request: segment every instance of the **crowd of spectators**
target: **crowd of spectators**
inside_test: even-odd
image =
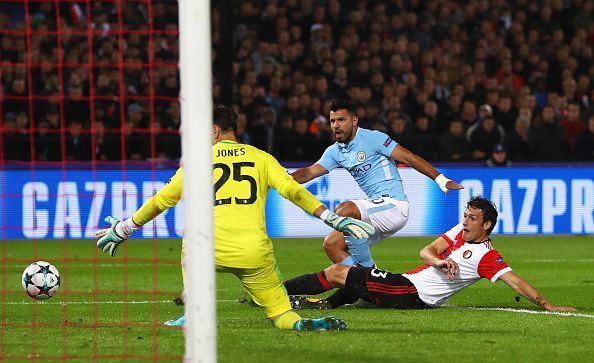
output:
[[[383,131],[407,148],[431,161],[478,161],[493,165],[509,165],[509,161],[563,161],[594,160],[594,2],[590,0],[517,0],[421,1],[297,0],[247,0],[234,2],[233,30],[233,90],[239,118],[238,139],[268,151],[285,161],[314,161],[334,139],[328,124],[330,102],[335,98],[350,98],[356,105],[362,126]],[[122,2],[119,10],[110,2],[66,3],[57,8],[53,3],[29,3],[31,39],[25,37],[26,20],[15,19],[15,6],[0,13],[0,51],[2,55],[2,87],[6,96],[2,105],[4,159],[66,160],[175,159],[179,157],[178,55],[176,2],[153,0],[150,7],[141,2]],[[213,1],[213,49],[218,49],[220,14]],[[219,102],[220,86],[215,80],[213,87],[215,102]],[[95,34],[90,42],[88,38],[89,18]],[[2,32],[2,29],[21,29],[21,33]],[[506,153],[503,163],[493,155]],[[213,51],[215,69],[220,59]],[[27,153],[15,152],[29,145]]]
[[[3,160],[68,161],[88,161],[145,160],[152,159],[175,160],[180,158],[180,107],[177,99],[179,92],[177,3],[170,1],[152,1],[150,5],[138,2],[58,2],[23,2],[0,3],[0,52],[3,100],[1,107]]]

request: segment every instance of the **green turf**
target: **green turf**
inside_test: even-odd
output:
[[[344,332],[305,333],[276,330],[266,321],[262,309],[238,302],[244,296],[235,276],[217,275],[218,356],[219,362],[277,362],[332,361],[343,362],[506,361],[527,362],[547,361],[568,362],[591,361],[594,356],[594,242],[590,236],[534,237],[514,237],[498,236],[493,243],[510,265],[543,293],[552,303],[572,305],[591,317],[542,315],[502,311],[468,309],[468,307],[529,309],[539,310],[524,298],[516,302],[514,292],[502,283],[480,282],[451,299],[448,307],[426,311],[400,311],[346,307],[331,312],[347,321],[349,330]],[[1,266],[2,296],[2,330],[0,334],[0,361],[21,362],[26,360],[84,362],[147,362],[155,357],[160,361],[179,361],[183,355],[183,334],[181,330],[162,327],[162,322],[181,314],[182,308],[170,302],[181,289],[181,277],[178,265],[180,243],[176,240],[159,240],[158,244],[134,240],[127,244],[126,255],[131,259],[125,265],[122,258],[107,259],[104,254],[96,254],[91,241],[39,241],[35,243],[19,241],[1,242],[6,263]],[[317,271],[328,265],[319,239],[282,239],[274,241],[277,260],[285,277]],[[20,290],[20,276],[26,265],[36,259],[51,261],[61,270],[63,287],[57,296],[44,303],[35,303]],[[401,272],[420,265],[419,250],[432,239],[400,237],[387,240],[372,248],[379,267]],[[302,316],[313,317],[322,315],[317,311],[303,311]]]

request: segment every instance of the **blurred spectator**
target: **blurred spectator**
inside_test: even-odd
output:
[[[346,90],[349,85],[349,77],[347,67],[343,65],[337,65],[334,72],[334,77],[331,82],[329,86],[329,91],[333,98],[346,98]]]
[[[504,131],[507,132],[513,129],[518,113],[517,109],[513,106],[513,102],[511,94],[507,93],[502,93],[499,97],[496,106],[493,111],[493,116],[498,125],[502,126]]]
[[[82,123],[76,119],[72,119],[68,126],[66,137],[66,148],[67,160],[72,161],[90,161],[92,153],[91,150],[91,142],[88,134],[83,133]]]
[[[271,79],[268,85],[268,90],[265,99],[266,103],[272,106],[277,114],[281,112],[284,107],[286,102],[282,94],[282,80],[280,76],[275,76],[271,78]]]
[[[463,83],[466,96],[465,95],[466,100],[471,101],[475,106],[484,103],[486,99],[486,89],[482,83],[477,82],[476,76],[471,73],[464,76]]]
[[[309,122],[303,117],[299,117],[295,119],[293,130],[294,131],[293,135],[292,152],[290,152],[287,160],[294,161],[312,161],[319,155],[316,155],[318,149],[315,144],[315,140],[314,136],[308,133]]]
[[[449,124],[452,120],[456,119],[460,119],[462,101],[460,96],[452,93],[448,96],[446,104],[442,107],[440,106],[441,113],[438,116],[438,122],[437,129],[438,133],[442,133],[449,129]]]
[[[64,103],[65,123],[69,124],[75,121],[81,124],[81,127],[88,128],[90,124],[90,105],[88,101],[84,99],[85,95],[83,89],[83,82],[80,78],[77,73],[72,73],[71,77],[67,84],[67,97]],[[91,157],[89,153],[87,157]]]
[[[251,139],[247,129],[247,120],[245,114],[241,113],[238,113],[237,125],[237,129],[236,133],[237,135],[238,141],[249,144],[251,143]]]
[[[453,120],[450,124],[448,131],[440,136],[438,142],[440,159],[447,161],[460,161],[469,160],[470,148],[463,129],[463,123],[459,120]]]
[[[278,159],[283,160],[287,160],[291,158],[291,154],[293,151],[293,132],[294,125],[293,118],[289,115],[285,115],[280,118],[280,121],[275,131],[275,137],[274,154]]]
[[[588,119],[588,125],[587,129],[583,130],[582,133],[577,136],[575,142],[575,154],[577,160],[585,160],[594,161],[594,115]]]
[[[469,128],[466,134],[467,135],[467,139],[470,145],[472,159],[479,160],[485,160],[491,152],[495,145],[503,142],[505,133],[502,127],[496,123],[494,118],[491,116],[485,116],[487,117],[475,125],[476,127]]]
[[[320,115],[310,125],[310,133],[312,130],[316,130],[312,133],[315,135],[315,139],[317,148],[317,152],[315,152],[316,157],[324,152],[328,146],[330,146],[334,141],[334,135],[330,127],[328,119],[324,116]],[[311,128],[313,124],[315,127]]]
[[[584,131],[587,127],[585,122],[581,120],[580,114],[580,110],[579,103],[575,102],[570,102],[567,108],[567,112],[566,116],[562,119],[561,124],[564,130],[567,141],[571,150],[575,150],[575,140],[577,136]]]
[[[508,167],[512,165],[512,163],[507,157],[507,153],[505,148],[503,144],[497,144],[493,149],[490,157],[486,160],[485,165],[489,167]]]
[[[6,91],[3,103],[3,109],[5,113],[9,112],[14,114],[25,113],[29,113],[29,104],[27,96],[28,96],[26,84],[26,80],[23,78],[17,78],[10,82],[10,86],[5,89]]]
[[[493,115],[493,111],[492,107],[488,104],[484,104],[479,107],[478,116],[479,120],[483,120],[484,119],[488,116],[492,116]]]
[[[6,114],[4,121],[2,136],[3,136],[4,158],[6,160],[27,161],[31,159],[30,149],[30,139],[29,130],[27,126],[28,122],[28,116],[22,112],[17,115],[10,113]]]
[[[510,159],[524,159],[526,136],[517,132],[517,118],[528,119],[541,140],[549,123],[534,120],[545,105],[550,105],[557,119],[561,121],[575,153],[556,153],[555,160],[570,160],[578,155],[577,140],[586,127],[585,118],[594,113],[592,1],[515,2],[507,0],[493,2],[473,0],[469,2],[317,1],[245,1],[234,8],[233,51],[233,94],[237,110],[245,122],[237,127],[240,140],[273,150],[280,127],[268,125],[272,109],[279,120],[286,116],[312,121],[329,113],[322,107],[329,99],[349,97],[357,104],[362,126],[379,127],[377,117],[383,118],[390,133],[394,132],[390,112],[409,113],[414,120],[424,114],[436,139],[448,134],[453,120],[462,120],[465,129],[481,130],[486,116],[479,105],[488,105],[495,121],[513,141],[505,140]],[[88,8],[73,3],[59,10],[50,2],[34,2],[10,18],[3,16],[0,27],[10,30],[0,34],[1,69],[4,94],[1,110],[4,120],[24,112],[37,129],[44,121],[50,125],[35,133],[35,157],[46,154],[43,140],[49,135],[64,135],[62,142],[70,137],[65,127],[78,120],[85,135],[93,123],[102,122],[110,135],[127,145],[129,137],[108,130],[129,128],[125,124],[131,121],[135,140],[145,146],[135,156],[174,158],[177,153],[168,154],[165,147],[145,148],[153,142],[176,143],[181,117],[176,100],[179,94],[179,47],[176,2],[152,2],[152,14],[145,3],[92,2]],[[219,3],[212,1],[212,48],[216,51],[221,40]],[[213,51],[213,101],[220,102],[220,55]],[[404,146],[414,126],[394,123]],[[56,30],[58,22],[64,33],[59,53],[55,36],[35,32]],[[25,9],[30,9],[30,38],[13,34],[25,28]],[[308,133],[317,140],[324,134],[315,122],[310,122]],[[580,106],[581,124],[572,122],[574,104]],[[86,38],[87,20],[94,30],[92,40]],[[485,155],[474,160],[483,160],[493,149],[490,143],[482,151]],[[60,111],[49,116],[45,114],[51,106]],[[547,162],[544,146],[537,154]],[[24,158],[9,151],[5,158]],[[7,140],[18,135],[9,130]],[[434,155],[439,159],[451,159],[446,155]]]
[[[527,161],[532,159],[531,132],[531,122],[529,118],[519,116],[516,120],[514,129],[510,132],[506,134],[504,145],[510,160],[519,161]]]
[[[103,161],[114,161],[122,159],[121,150],[121,144],[119,134],[118,132],[107,132],[104,123],[100,121],[95,121],[90,131],[93,139],[91,146],[94,148],[94,160]]]
[[[61,153],[62,153],[61,140],[58,128],[51,127],[49,123],[44,121],[40,123],[36,130],[35,141],[35,155],[37,161],[58,161],[62,160]]]
[[[139,130],[134,128],[134,124],[130,121],[126,121],[124,129],[124,141],[126,160],[141,161],[145,161],[149,157],[150,153],[150,142],[147,141],[148,138],[146,134],[141,133]]]
[[[383,119],[381,119],[380,114],[380,102],[378,101],[371,101],[368,103],[366,103],[365,108],[365,118],[371,123],[375,122],[376,119],[380,119],[383,124]],[[382,126],[379,126],[382,128],[386,125]]]
[[[436,131],[437,129],[437,121],[439,109],[438,103],[432,100],[428,100],[424,105],[422,113],[429,119],[429,124],[431,125],[432,129]]]
[[[58,110],[53,106],[48,106],[50,107],[46,109],[44,114],[44,118],[42,122],[47,122],[50,128],[56,131],[57,132],[59,132],[60,128],[60,115]]]
[[[160,126],[162,130],[174,132],[178,131],[181,125],[181,112],[180,103],[176,101],[177,102],[170,102],[168,107],[165,113],[161,118]]]
[[[181,156],[181,140],[176,128],[175,130],[170,128],[165,129],[161,127],[161,122],[158,121],[153,124],[152,131],[154,138],[155,150],[156,158],[162,160],[179,160]]]
[[[565,135],[564,130],[557,119],[553,107],[547,105],[543,109],[540,116],[536,119],[533,131],[532,147],[534,154],[534,160],[541,161],[559,161],[566,160],[568,156],[568,144]]]
[[[412,147],[412,151],[426,160],[431,161],[436,159],[438,148],[438,144],[436,135],[430,127],[428,117],[424,115],[419,115],[416,120],[413,134],[414,136],[414,142]]]
[[[313,90],[314,92],[313,94],[321,99],[327,99],[331,98],[329,91],[329,87],[327,79],[324,75],[319,75],[315,77],[314,82]]]
[[[276,111],[271,107],[267,107],[264,111],[262,115],[254,124],[250,131],[251,136],[251,144],[262,150],[273,153],[274,141],[274,130],[276,123],[276,117],[277,119]]]
[[[388,114],[389,120],[389,128],[388,133],[392,139],[406,148],[411,149],[414,147],[415,136],[413,134],[412,125],[408,123],[404,115],[400,113],[395,112],[391,112]]]
[[[461,111],[458,120],[462,121],[465,130],[467,130],[474,125],[479,119],[477,115],[476,105],[471,101],[467,100],[463,102]]]
[[[237,103],[241,112],[245,114],[248,120],[253,120],[255,116],[255,106],[254,99],[252,91],[252,87],[246,83],[240,85]]]
[[[514,73],[511,57],[505,57],[501,63],[501,67],[497,71],[495,76],[497,81],[500,85],[510,86],[516,91],[520,89],[524,84],[524,79],[519,75]]]
[[[133,102],[128,105],[127,110],[127,121],[131,122],[135,128],[146,128],[148,124],[147,120],[146,120],[144,115],[143,108],[139,103]],[[172,123],[178,120],[174,119],[170,119]],[[170,109],[171,111],[171,106]]]
[[[379,131],[385,133],[387,133],[388,130],[386,125],[384,121],[381,118],[377,117],[375,118],[373,118],[369,124],[369,129]]]

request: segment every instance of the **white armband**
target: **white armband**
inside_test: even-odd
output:
[[[447,182],[451,180],[446,177],[442,174],[439,174],[434,180],[442,191],[445,193],[448,193],[449,191],[446,186]]]
[[[326,220],[331,212],[329,209],[325,209],[321,214],[319,218],[324,221]]]
[[[127,219],[118,224],[121,229],[121,231],[117,231],[127,235],[125,236],[130,236],[136,229],[140,228],[132,219],[131,217]]]

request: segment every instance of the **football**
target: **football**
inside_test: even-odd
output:
[[[57,292],[60,286],[60,276],[59,272],[55,266],[45,261],[37,261],[28,266],[24,271],[22,275],[22,287],[29,296],[37,300],[46,300],[54,296]]]

